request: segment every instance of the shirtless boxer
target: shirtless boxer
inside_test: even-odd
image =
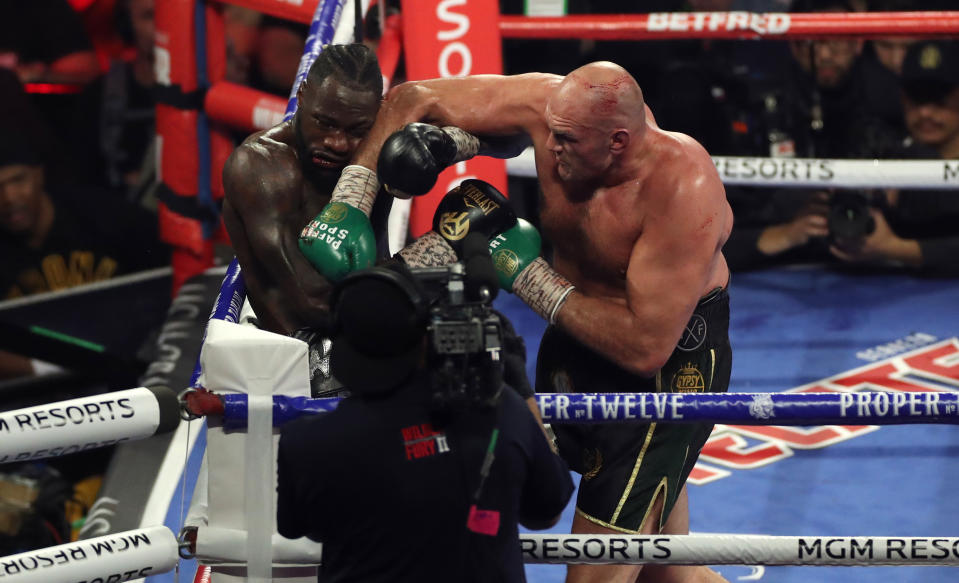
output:
[[[605,61],[582,66],[565,77],[535,73],[511,76],[477,76],[406,83],[391,91],[354,163],[378,171],[381,179],[393,193],[421,194],[452,159],[475,155],[475,147],[461,130],[483,137],[524,134],[532,140],[542,193],[541,224],[554,249],[551,268],[539,255],[538,234],[523,223],[497,237],[491,246],[501,281],[550,322],[538,356],[537,388],[541,391],[725,392],[732,362],[728,339],[728,269],[721,251],[733,221],[722,184],[707,152],[692,138],[658,128],[637,84],[623,68]],[[609,534],[627,532],[676,534],[689,532],[685,482],[711,430],[711,425],[617,423],[603,426],[555,426],[562,455],[582,475],[572,532]],[[570,565],[566,581],[723,581],[718,574],[705,567],[620,565],[598,566]],[[414,126],[390,136],[411,121],[449,127]]]
[[[328,45],[318,56],[297,92],[298,108],[291,120],[249,136],[232,154],[223,169],[225,196],[222,215],[245,279],[251,304],[261,328],[277,333],[297,336],[311,343],[311,375],[316,380],[317,367],[326,367],[322,362],[325,350],[315,335],[328,336],[328,296],[332,286],[303,256],[298,248],[298,237],[302,228],[330,202],[332,191],[342,171],[373,124],[382,98],[382,76],[375,54],[362,44]],[[389,197],[380,197],[385,204],[377,206],[374,223],[388,214]]]

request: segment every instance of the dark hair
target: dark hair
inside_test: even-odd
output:
[[[321,51],[311,67],[307,77],[310,82],[319,84],[329,76],[356,89],[373,91],[378,95],[382,95],[383,89],[382,75],[375,53],[368,47],[359,43],[328,45]]]

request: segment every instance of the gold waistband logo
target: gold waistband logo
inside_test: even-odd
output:
[[[689,362],[673,375],[670,385],[672,392],[681,393],[696,393],[705,391],[705,385],[703,376],[697,367],[693,363]]]

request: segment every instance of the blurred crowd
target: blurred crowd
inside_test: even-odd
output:
[[[638,81],[660,127],[694,136],[712,155],[828,159],[959,159],[959,48],[955,39],[882,38],[775,41],[679,40],[652,42],[506,39],[503,46],[506,72],[544,71],[560,74],[591,60],[610,60],[625,66]],[[735,227],[724,252],[733,272],[783,265],[816,264],[851,270],[906,270],[926,276],[959,275],[959,198],[954,190],[859,190],[726,186],[727,195],[735,214]],[[744,10],[762,12],[884,12],[956,9],[944,0],[657,0],[643,3],[643,12]],[[635,13],[634,2],[569,0],[568,13]],[[535,181],[512,177],[511,191],[528,193],[527,199],[535,201]],[[503,13],[522,14],[524,1],[503,1]]]
[[[42,0],[26,3],[3,3],[0,28],[1,183],[0,223],[4,256],[19,258],[5,263],[0,276],[0,299],[49,290],[167,263],[166,249],[148,242],[155,238],[156,178],[154,135],[154,0]],[[895,38],[774,41],[757,41],[678,40],[640,43],[580,40],[504,40],[504,73],[535,71],[564,73],[590,60],[612,60],[624,66],[637,78],[661,128],[693,135],[714,155],[839,158],[959,158],[959,57],[954,41]],[[941,247],[892,252],[898,241],[846,241],[838,247],[827,231],[832,193],[728,187],[738,229],[727,251],[734,269],[748,269],[783,262],[830,260],[871,263],[902,263],[931,272],[949,272],[948,255]],[[226,5],[228,80],[286,98],[306,42],[307,26]],[[860,192],[869,210],[881,209],[880,215],[863,221],[878,238],[949,237],[953,197],[946,193]],[[942,0],[657,0],[643,4],[646,11],[719,10],[818,12],[929,10],[948,8]],[[104,267],[97,256],[93,261],[71,261],[66,248],[58,250],[66,269],[42,267],[50,252],[47,237],[72,238],[54,216],[85,224],[82,232],[113,231],[98,242],[105,250],[130,238],[116,225],[134,224],[142,252],[129,253],[130,244]],[[567,13],[630,13],[636,7],[621,0],[569,0]],[[524,201],[529,215],[535,215],[535,186],[515,178],[518,194],[532,192]],[[501,0],[504,14],[522,14],[526,2]],[[34,199],[9,193],[14,190],[38,192]],[[366,30],[376,32],[375,9]],[[926,207],[936,209],[935,216],[924,216]],[[53,207],[72,207],[56,214]]]
[[[154,0],[32,0],[0,3],[0,256],[0,301],[96,281],[169,264],[169,252],[157,233],[154,74]],[[680,40],[649,42],[505,39],[504,74],[538,71],[563,74],[591,60],[611,60],[624,66],[636,77],[661,128],[693,135],[714,155],[813,158],[959,159],[959,40],[894,38],[773,41]],[[737,222],[725,252],[733,272],[789,264],[826,264],[842,269],[905,270],[926,276],[959,275],[959,193],[952,191],[778,189],[728,186],[727,191]],[[307,26],[270,17],[249,9],[224,5],[228,61],[227,80],[287,98],[305,45]],[[676,11],[838,12],[954,9],[945,0],[650,0],[640,3],[617,0],[570,0],[560,3],[568,13],[605,14]],[[536,222],[537,187],[534,179],[511,177],[510,191],[525,216]],[[37,373],[37,361],[0,351],[0,379]],[[523,14],[526,0],[500,0],[503,14]],[[366,30],[375,43],[378,22],[373,9]],[[70,525],[58,524],[52,530],[68,534]],[[37,528],[37,537],[49,536],[51,528]],[[399,11],[398,2],[390,2],[389,11]]]

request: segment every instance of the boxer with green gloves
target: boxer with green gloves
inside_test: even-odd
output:
[[[556,323],[556,315],[575,287],[565,278],[550,267],[548,263],[540,256],[541,248],[541,238],[534,226],[522,219],[518,219],[517,224],[508,230],[492,239],[489,245],[492,260],[502,288],[516,294],[535,311],[552,324]]]
[[[433,229],[400,251],[398,255],[411,267],[420,267],[444,265],[457,261],[462,255],[462,243],[468,234],[478,232],[491,239],[516,224],[517,218],[507,198],[490,184],[479,179],[467,179],[448,193],[438,205],[433,218]]]
[[[379,185],[375,173],[361,166],[352,165],[345,167],[333,191],[330,203],[302,229],[298,241],[299,250],[321,274],[331,281],[338,281],[351,271],[371,267],[376,259],[375,236],[368,216],[372,208]]]

